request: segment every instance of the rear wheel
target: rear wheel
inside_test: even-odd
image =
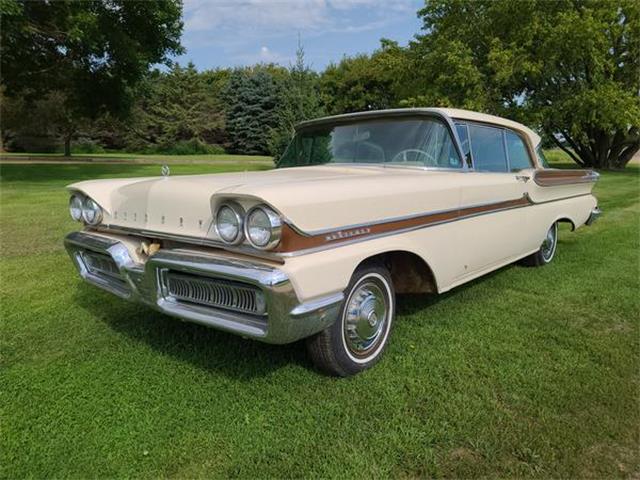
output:
[[[549,263],[553,260],[557,248],[558,226],[558,222],[555,222],[547,232],[539,250],[530,256],[524,258],[521,262],[523,265],[530,266],[541,266]]]
[[[345,292],[345,297],[340,316],[332,326],[307,340],[307,347],[312,361],[321,370],[329,374],[343,377],[353,375],[377,363],[385,349],[395,314],[395,296],[390,275],[387,269],[378,265],[359,268],[354,274]]]

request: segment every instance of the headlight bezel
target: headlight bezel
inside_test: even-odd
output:
[[[244,224],[244,235],[250,245],[259,250],[271,250],[278,246],[282,237],[282,231],[283,221],[280,214],[267,205],[263,204],[259,204],[252,207],[247,211]],[[263,245],[256,243],[250,235],[251,223],[251,216],[257,211],[261,211],[266,215],[269,222],[270,232],[269,240]]]
[[[76,192],[71,194],[70,198],[68,203],[69,213],[71,217],[74,221],[81,222],[83,221],[83,211],[84,201],[85,197]],[[72,205],[75,200],[80,201],[79,206],[75,207],[75,208],[79,209],[79,214],[78,212],[77,219],[73,212],[73,205]]]
[[[93,226],[98,225],[102,221],[103,215],[103,210],[97,202],[91,198],[87,196],[83,201],[82,215],[82,219],[85,224]],[[91,210],[96,213],[91,221],[87,216],[87,212]],[[94,206],[96,208],[90,208]]]
[[[217,237],[223,242],[228,245],[238,245],[244,240],[245,232],[244,226],[246,214],[242,206],[235,202],[222,202],[216,209],[214,217],[214,227]],[[238,232],[233,240],[226,240],[220,232],[218,218],[221,211],[226,208],[232,212],[236,219],[238,224]]]

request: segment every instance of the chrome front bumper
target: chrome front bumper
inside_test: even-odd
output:
[[[230,257],[212,252],[184,249],[162,249],[143,263],[136,263],[126,246],[118,240],[85,232],[72,232],[64,240],[65,247],[83,279],[90,283],[125,299],[144,303],[162,312],[182,319],[269,343],[282,344],[310,336],[330,326],[338,316],[344,294],[338,293],[304,303],[300,302],[287,275],[280,269],[267,264]],[[210,281],[235,282],[260,291],[264,302],[264,314],[250,314],[230,308],[218,308],[180,300],[171,294],[163,279],[168,271]],[[101,265],[89,262],[88,258],[105,258]]]
[[[592,225],[597,219],[601,216],[602,212],[598,206],[594,207],[585,223],[588,226]]]

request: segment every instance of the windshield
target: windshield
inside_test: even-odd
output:
[[[321,125],[307,128],[297,133],[278,163],[278,167],[288,167],[340,163],[382,164],[447,168],[462,168],[463,164],[456,150],[450,133],[444,123],[436,119],[426,118],[418,119],[412,118],[361,121],[347,124]]]

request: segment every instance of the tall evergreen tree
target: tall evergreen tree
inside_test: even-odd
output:
[[[319,88],[319,76],[306,64],[304,49],[299,40],[296,55],[296,62],[290,66],[288,77],[285,81],[285,87],[282,91],[282,98],[277,110],[278,120],[277,127],[271,132],[270,145],[270,153],[277,159],[285,150],[294,132],[295,125],[302,121],[322,116],[324,112],[321,102]]]
[[[177,143],[190,141],[201,144],[221,144],[225,142],[224,119],[224,107],[221,100],[223,85],[227,75],[225,71],[216,70],[207,72],[198,72],[193,64],[189,63],[185,68],[175,64],[167,73],[156,71],[146,79],[138,90],[137,100],[134,105],[132,117],[123,127],[128,131],[129,143],[141,146],[154,146],[169,149]]]
[[[278,118],[276,108],[280,102],[281,91],[273,74],[264,65],[250,69],[237,69],[232,72],[226,91],[227,113],[227,133],[229,137],[229,150],[236,153],[249,154],[268,154],[271,131],[277,126]]]

